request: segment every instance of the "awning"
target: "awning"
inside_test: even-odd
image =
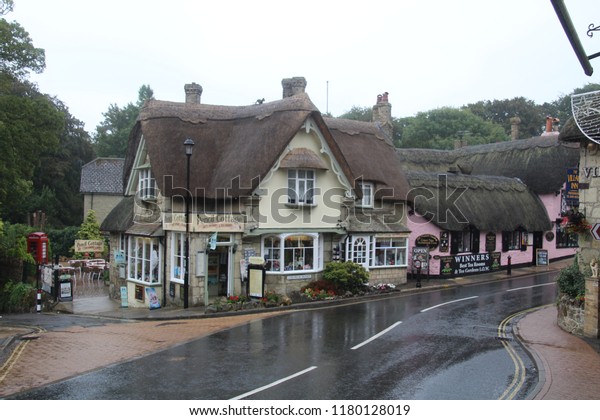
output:
[[[281,234],[296,233],[300,234],[319,233],[330,233],[334,234],[343,235],[347,233],[344,229],[340,228],[305,228],[297,229],[289,228],[285,229],[271,228],[256,228],[243,235],[246,236],[257,236],[273,234]]]

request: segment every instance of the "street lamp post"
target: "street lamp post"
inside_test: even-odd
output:
[[[186,139],[184,143],[185,149],[185,153],[187,157],[186,193],[185,208],[186,239],[185,246],[185,261],[184,284],[184,307],[186,310],[189,306],[189,250],[190,243],[189,236],[189,227],[190,205],[191,198],[190,187],[190,160],[194,145],[194,141],[190,139]]]

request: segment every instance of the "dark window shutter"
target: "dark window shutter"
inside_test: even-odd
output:
[[[463,234],[460,232],[452,231],[451,234],[450,253],[453,254],[458,254],[458,247],[459,243],[458,236]]]
[[[480,231],[476,229],[471,230],[472,246],[472,253],[479,253],[480,251]]]
[[[509,250],[509,236],[508,238],[509,232],[502,232],[502,251],[504,252],[508,252]]]

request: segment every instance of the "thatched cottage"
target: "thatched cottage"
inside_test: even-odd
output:
[[[539,256],[545,262],[575,255],[578,235],[568,231],[562,217],[570,208],[566,189],[569,169],[576,172],[579,158],[578,146],[558,141],[558,132],[548,131],[539,137],[489,144],[463,147],[450,151],[437,151],[417,149],[398,150],[399,158],[412,189],[409,199],[411,208],[408,224],[411,234],[411,244],[431,247],[431,257],[428,272],[433,275],[447,275],[451,276],[478,273],[506,267],[509,262],[513,266],[537,264]]]
[[[196,84],[186,85],[186,103],[151,100],[145,104],[131,133],[124,169],[125,197],[100,227],[110,232],[113,260],[111,277],[115,292],[126,286],[129,306],[147,306],[151,298],[165,305],[204,305],[219,297],[243,293],[245,265],[253,256],[263,257],[266,270],[266,289],[281,293],[289,293],[318,278],[327,262],[344,257],[368,265],[373,281],[406,283],[408,232],[403,204],[410,187],[396,160],[395,150],[389,136],[391,112],[386,95],[380,95],[373,112],[378,119],[374,124],[324,118],[305,92],[306,81],[302,78],[284,79],[282,100],[245,106],[217,106],[200,103],[202,88]],[[189,138],[194,144],[189,160],[189,175],[184,143]],[[186,245],[189,233],[189,270],[186,278]],[[373,258],[383,252],[385,259]]]

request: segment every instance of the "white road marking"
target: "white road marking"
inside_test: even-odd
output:
[[[507,292],[517,291],[520,290],[533,288],[538,287],[546,286],[551,285],[555,285],[556,283],[557,282],[553,282],[549,283],[541,284],[531,286],[516,288],[512,289],[508,289]]]
[[[421,310],[420,312],[425,312],[442,306],[458,302],[467,300],[474,299],[478,298],[480,296],[472,296],[466,298],[450,301],[437,305],[427,308]]]
[[[264,386],[248,392],[235,397],[231,398],[231,400],[239,400],[260,392],[267,389],[287,381],[304,374],[317,368],[317,366],[311,366],[311,367],[284,378],[281,379]]]
[[[383,330],[377,334],[373,336],[367,340],[351,348],[351,350],[355,350],[361,347],[378,338],[388,332],[394,328],[398,325],[402,323],[402,321],[398,321],[389,327]]]

